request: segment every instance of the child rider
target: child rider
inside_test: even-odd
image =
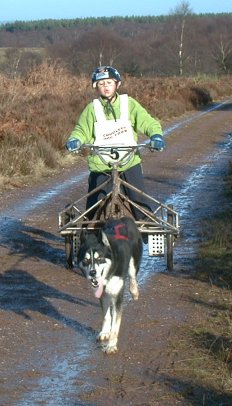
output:
[[[136,145],[138,140],[138,133],[142,133],[150,138],[150,149],[161,151],[165,149],[165,143],[162,134],[162,130],[160,122],[149,114],[142,105],[133,98],[127,95],[121,95],[117,92],[121,82],[121,77],[118,71],[112,66],[105,66],[96,68],[92,75],[92,86],[96,91],[98,97],[89,103],[82,112],[76,125],[68,139],[65,147],[70,151],[76,151],[80,149],[82,144],[109,145]],[[140,156],[137,151],[126,164],[119,168],[121,178],[128,183],[145,192],[145,189]],[[88,193],[104,182],[109,177],[110,167],[102,162],[98,156],[91,154],[88,158],[88,164],[90,172],[88,182]],[[125,191],[129,199],[145,207],[146,209],[151,210],[147,198],[128,188]],[[86,209],[88,209],[110,191],[108,186],[100,190],[87,198]],[[143,214],[138,210],[132,206],[133,213],[135,220],[143,219]],[[89,219],[93,218],[94,214],[91,210],[88,215]]]

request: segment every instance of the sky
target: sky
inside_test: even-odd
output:
[[[0,23],[16,21],[17,20],[26,21],[46,19],[67,19],[93,17],[130,16],[167,15],[181,3],[181,0],[122,0],[106,0],[104,1],[90,0],[7,0],[2,0],[0,10]],[[188,2],[193,13],[213,13],[232,12],[232,0],[189,0]]]

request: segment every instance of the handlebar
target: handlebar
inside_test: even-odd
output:
[[[149,148],[149,143],[141,143],[139,144],[126,146],[126,145],[121,146],[117,145],[113,146],[99,146],[92,144],[82,144],[80,148],[75,152],[88,151],[90,155],[95,155],[99,157],[104,164],[109,166],[113,168],[114,167],[118,167],[126,165],[137,151],[142,148]]]
[[[87,148],[88,148],[92,151],[99,151],[109,149],[117,150],[121,151],[136,150],[142,147],[149,147],[149,144],[147,143],[139,143],[141,144],[131,145],[110,145],[100,146],[93,144],[81,144],[80,149],[81,150]]]

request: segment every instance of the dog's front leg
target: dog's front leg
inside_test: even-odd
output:
[[[108,343],[105,348],[104,350],[106,354],[112,354],[116,353],[118,349],[117,350],[118,337],[121,323],[122,315],[122,302],[123,292],[121,292],[117,298],[118,299],[113,299],[111,303],[111,308],[112,322],[110,335]]]
[[[97,337],[97,340],[100,341],[105,341],[109,339],[111,330],[112,321],[111,314],[111,310],[110,306],[111,302],[109,295],[108,295],[105,293],[104,293],[100,300],[103,316],[103,321],[102,328],[100,332]]]

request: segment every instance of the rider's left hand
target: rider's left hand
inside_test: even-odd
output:
[[[68,140],[66,144],[66,149],[70,152],[74,152],[79,151],[81,146],[81,142],[80,140],[76,138],[71,138],[73,139]]]
[[[150,138],[150,150],[152,151],[156,150],[159,151],[163,151],[166,147],[165,142],[162,136],[157,134],[156,135],[152,135]]]

